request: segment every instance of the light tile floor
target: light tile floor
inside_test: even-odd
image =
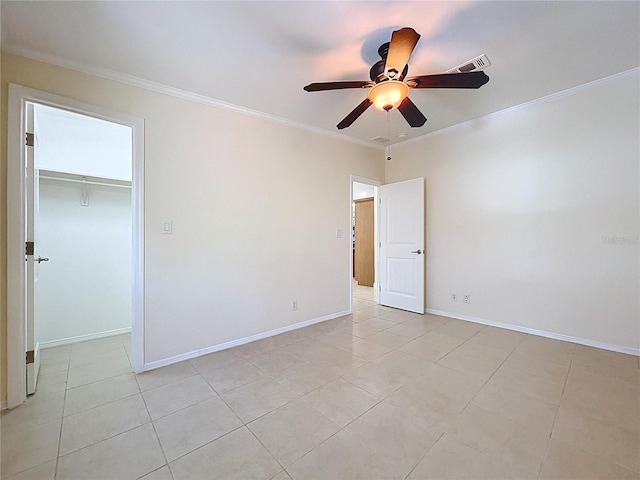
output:
[[[1,417],[1,479],[279,479],[502,479],[623,479],[640,478],[640,362],[635,357],[431,315],[418,315],[375,305],[371,288],[355,287],[354,314],[235,348],[135,376],[130,369],[128,335],[45,350],[37,394]]]

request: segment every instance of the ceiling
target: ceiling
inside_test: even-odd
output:
[[[640,2],[606,1],[438,1],[434,2],[344,1],[231,1],[145,1],[15,2],[1,1],[2,28],[2,50],[115,78],[150,81],[279,119],[378,146],[371,138],[390,136],[394,144],[640,66]],[[409,75],[440,73],[484,53],[493,64],[485,70],[491,81],[478,90],[413,90],[409,95],[429,120],[420,128],[410,128],[397,111],[392,111],[387,124],[387,113],[370,108],[349,128],[339,131],[334,126],[366,97],[366,91],[358,89],[308,93],[301,88],[311,82],[367,79],[370,66],[378,59],[377,48],[389,39],[392,31],[408,25],[422,35],[409,64]]]

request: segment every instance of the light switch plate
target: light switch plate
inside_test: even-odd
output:
[[[172,221],[170,220],[163,220],[162,223],[162,234],[172,234]]]

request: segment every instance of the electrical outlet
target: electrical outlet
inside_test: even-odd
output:
[[[465,294],[463,297],[463,303],[468,304],[470,304],[470,294]]]
[[[451,301],[453,302],[457,302],[457,294],[455,293],[451,293]]]
[[[298,306],[297,300],[293,300],[292,302],[291,300],[291,311],[293,311],[297,310]]]

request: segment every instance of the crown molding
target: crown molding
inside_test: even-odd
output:
[[[1,51],[14,55],[68,69],[162,94],[205,105],[276,123],[345,141],[378,150],[384,149],[376,143],[364,141],[342,134],[252,109],[173,87],[163,84],[108,69],[70,60],[54,55],[45,54],[20,47],[9,45],[3,45]]]
[[[2,44],[2,51],[7,53],[110,80],[189,101],[202,104],[252,117],[257,118],[341,140],[382,151],[388,146],[361,140],[339,133],[237,105],[134,76],[111,70],[79,62],[72,61],[61,57],[42,53],[16,46]],[[415,137],[405,141],[392,143],[391,147],[410,144],[425,140],[431,137],[465,128],[479,121],[501,116],[539,103],[543,103],[560,99],[613,80],[640,72],[640,66],[541,97],[507,108]]]
[[[581,91],[589,89],[616,79],[640,73],[640,67],[634,67],[634,68],[598,79],[594,80],[590,82],[550,94],[510,107],[463,122],[415,137],[405,141],[392,144],[392,146],[399,146],[419,142],[435,136],[447,133],[468,127],[479,121],[497,117],[541,103],[545,103],[553,101],[576,94]]]

